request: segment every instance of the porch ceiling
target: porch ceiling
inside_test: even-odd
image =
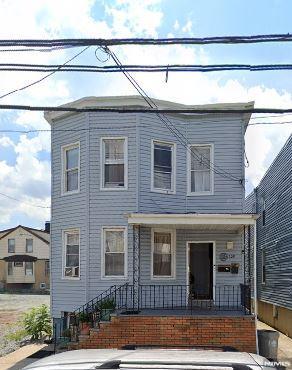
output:
[[[132,213],[127,215],[128,223],[134,225],[138,225],[152,227],[163,227],[183,229],[191,229],[203,231],[219,231],[236,232],[242,230],[243,226],[254,225],[258,216],[254,214],[150,214]]]

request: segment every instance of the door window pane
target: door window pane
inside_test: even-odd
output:
[[[8,275],[13,275],[13,263],[12,262],[8,262]]]

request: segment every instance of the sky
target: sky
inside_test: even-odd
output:
[[[219,0],[73,0],[0,0],[0,39],[59,38],[190,37],[291,33],[292,2],[279,0]],[[0,132],[0,230],[20,224],[41,229],[50,217],[50,207],[50,134],[46,132],[25,134]],[[150,74],[138,73],[133,75],[151,97],[189,104],[255,101],[255,107],[292,107],[292,86],[291,71],[248,72],[225,71],[208,73],[170,73],[166,84],[164,73]],[[189,64],[246,63],[252,64],[291,63],[292,43],[269,43],[265,44],[229,45],[146,47],[125,46],[112,48],[124,64],[169,64],[174,63]],[[122,74],[109,75],[60,72],[31,87],[0,99],[0,104],[59,105],[86,96],[127,95],[137,93]],[[257,185],[267,169],[292,132],[292,124],[279,125],[259,125],[248,127],[245,138],[249,166],[246,170],[246,190],[247,194]],[[0,52],[0,63],[17,63],[62,64],[83,49],[79,48],[44,52]],[[41,112],[0,111],[0,130],[50,129]],[[44,73],[0,72],[0,96],[44,77]],[[92,46],[76,59],[73,63],[104,65],[102,53]],[[257,119],[263,122],[289,121],[291,116]]]

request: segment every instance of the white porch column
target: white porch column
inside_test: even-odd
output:
[[[132,309],[135,311],[139,311],[139,295],[140,273],[140,226],[138,225],[133,225],[133,305]]]

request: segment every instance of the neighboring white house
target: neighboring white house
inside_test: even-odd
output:
[[[49,223],[46,223],[46,230],[40,230],[20,225],[10,229],[0,231],[0,284],[2,290],[11,291],[19,290],[32,291],[47,291],[50,287],[50,238]]]

